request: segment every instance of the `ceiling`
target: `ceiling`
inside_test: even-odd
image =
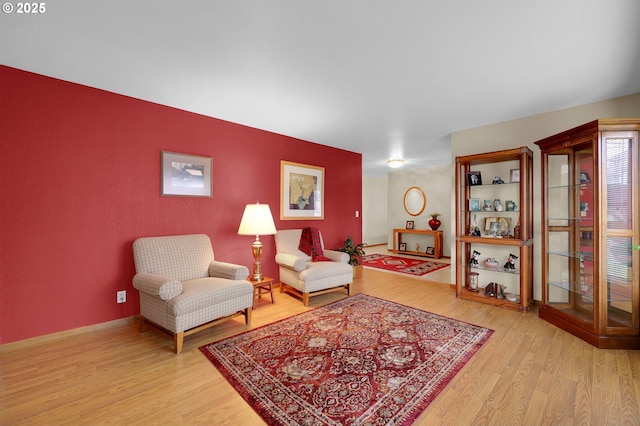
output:
[[[386,160],[394,156],[406,159],[405,169],[450,163],[450,132],[640,92],[640,2],[636,0],[531,0],[527,1],[429,0],[225,0],[205,1],[59,0],[44,3],[47,10],[40,14],[0,13],[0,60],[2,64],[322,144],[363,153],[363,175],[387,176]]]

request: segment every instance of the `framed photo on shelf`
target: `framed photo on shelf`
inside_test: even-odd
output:
[[[324,220],[324,167],[314,166],[281,160],[280,193],[280,220]]]
[[[425,253],[428,255],[432,255],[432,257],[435,253],[435,248],[433,247],[427,247]]]
[[[485,231],[489,232],[493,229],[497,229],[498,226],[503,233],[509,232],[510,228],[510,218],[502,217],[486,217],[485,220]],[[498,225],[492,225],[496,223]]]
[[[510,182],[514,183],[519,182],[520,182],[520,169],[511,169],[510,172]]]
[[[472,198],[468,200],[469,204],[469,209],[467,209],[471,212],[480,212],[481,210],[481,203],[480,199],[476,198]]]
[[[405,251],[407,250],[407,246],[406,243],[400,243],[399,246],[399,251]]]
[[[414,229],[414,221],[410,220],[411,221],[406,221],[406,228],[407,230],[411,230]]]
[[[469,186],[471,186],[482,185],[482,181],[481,172],[479,171],[471,171],[467,173],[467,181]]]
[[[161,196],[168,196],[212,197],[212,158],[210,157],[161,151]]]

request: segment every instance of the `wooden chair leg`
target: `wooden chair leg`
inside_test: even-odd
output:
[[[174,333],[173,336],[175,350],[176,354],[178,354],[182,352],[183,348],[184,336],[184,332],[180,332],[178,333]]]
[[[351,286],[352,288],[351,284],[347,284],[346,287],[348,297],[349,296],[351,296]]]
[[[244,312],[245,317],[245,321],[246,325],[250,325],[251,323],[252,309],[253,308],[249,307],[245,309],[245,314]]]
[[[269,292],[270,290],[272,304],[275,303],[273,287],[273,283],[270,283],[269,286]]]
[[[309,302],[309,294],[310,293],[307,292],[303,293],[303,304],[304,306],[308,306]]]
[[[146,319],[143,317],[141,317],[139,331],[142,332],[146,331],[147,327],[146,326]]]

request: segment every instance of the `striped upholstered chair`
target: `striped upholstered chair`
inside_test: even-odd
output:
[[[253,286],[246,279],[249,273],[247,267],[214,260],[214,255],[210,239],[206,234],[166,236],[139,238],[133,244],[133,250],[136,273],[133,279],[133,286],[140,291],[141,330],[145,329],[146,323],[150,323],[172,335],[176,354],[182,351],[184,337],[212,326],[238,315],[244,315],[246,324],[250,324],[253,300]]]
[[[348,263],[349,255],[343,252],[325,249],[320,234],[320,239],[325,257],[332,260],[313,262],[311,257],[298,249],[303,229],[294,229],[292,230],[279,230],[275,236],[276,254],[275,260],[279,267],[279,274],[281,283],[280,291],[290,293],[302,298],[304,306],[308,306],[309,297],[333,291],[346,290],[347,295],[351,295],[351,284],[353,280],[353,267]]]

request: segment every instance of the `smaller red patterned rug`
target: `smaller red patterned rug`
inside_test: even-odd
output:
[[[422,276],[434,271],[448,267],[450,264],[431,261],[427,261],[380,254],[372,254],[363,257],[363,265],[370,267],[407,274],[417,276]]]
[[[202,352],[268,425],[312,425],[316,426],[363,425],[409,425],[416,419],[491,336],[492,330],[363,294],[358,294],[321,307],[200,347]]]

